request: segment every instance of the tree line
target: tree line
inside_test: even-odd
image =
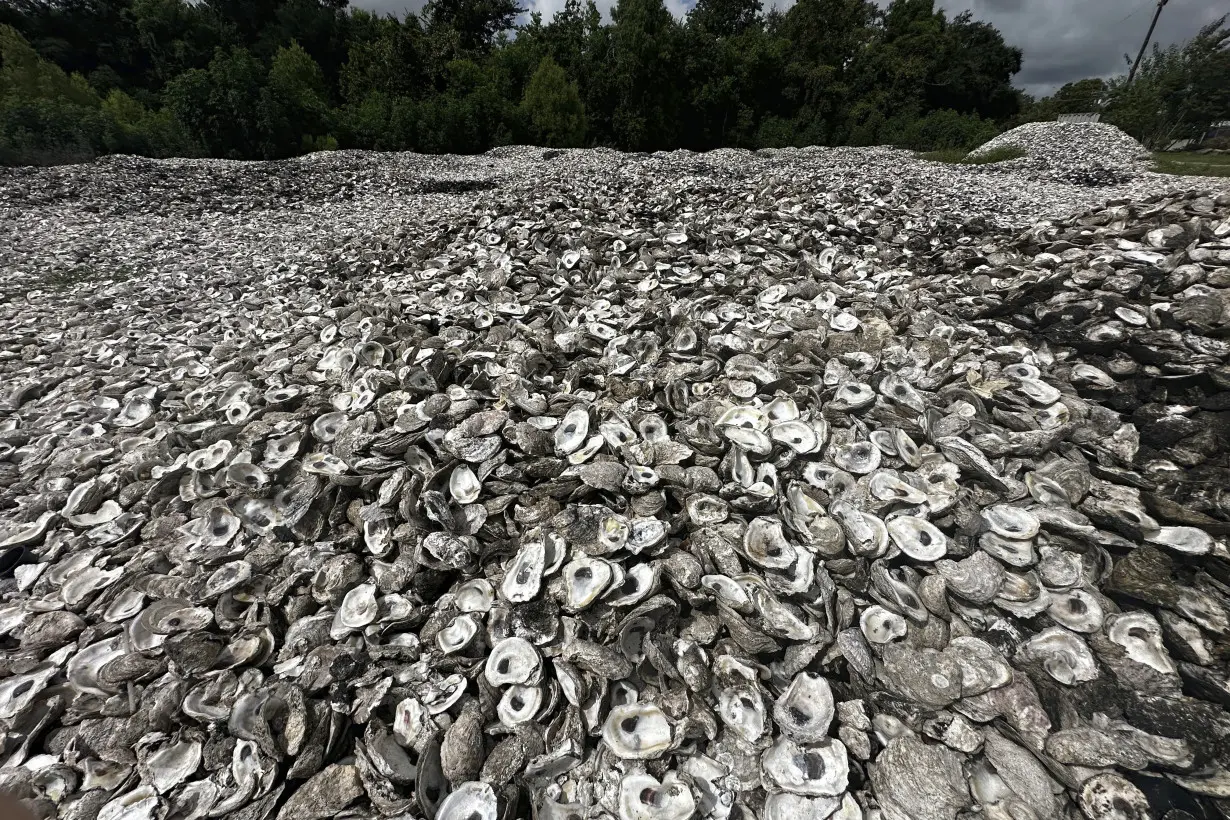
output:
[[[1052,113],[1011,85],[1023,57],[994,27],[965,13],[950,18],[930,0],[895,0],[884,10],[868,0],[801,0],[784,12],[763,8],[760,0],[699,0],[683,20],[673,17],[662,0],[618,0],[605,21],[592,0],[571,0],[548,21],[535,13],[526,18],[515,0],[430,0],[420,13],[400,18],[349,8],[346,0],[8,0],[0,5],[0,162],[28,164],[84,160],[104,153],[273,159],[332,147],[474,154],[502,144],[528,143],[556,147],[603,145],[633,151],[689,148],[891,144],[921,150],[974,146],[1020,121]]]
[[[592,0],[572,0],[548,22],[536,14],[514,27],[522,12],[515,0],[432,0],[418,13],[400,19],[350,8],[341,0],[8,0],[0,9],[0,160],[58,161],[108,152],[271,159],[331,147],[470,153],[513,142],[562,147],[604,145],[626,150],[892,143],[921,147],[981,141],[1019,110],[1021,96],[1010,86],[1022,57],[993,27],[963,14],[950,19],[929,0],[897,0],[883,12],[868,0],[801,0],[786,12],[764,11],[759,0],[700,0],[683,21],[672,17],[662,0],[618,0],[606,22]]]
[[[1126,73],[1110,79],[1088,78],[1066,84],[1051,96],[1027,105],[1023,112],[1028,119],[1046,120],[1064,114],[1100,112],[1102,120],[1116,125],[1151,148],[1160,150],[1180,139],[1200,139],[1214,122],[1230,120],[1230,30],[1225,16],[1205,26],[1190,41],[1164,48],[1155,44],[1143,59],[1137,72],[1130,82]],[[1230,140],[1223,138],[1210,143],[1215,147],[1230,148]]]

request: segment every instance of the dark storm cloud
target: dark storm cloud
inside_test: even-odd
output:
[[[383,13],[392,13],[398,16],[403,16],[406,8],[418,13],[427,0],[351,0],[351,6]],[[555,12],[563,9],[567,0],[519,0],[519,5],[528,11],[539,11],[545,20],[550,20]],[[664,0],[666,7],[677,17],[683,17],[696,0]],[[594,0],[606,20],[610,19],[610,10],[615,4],[617,0]],[[773,0],[763,0],[767,9]],[[794,0],[787,0],[791,5]]]
[[[1135,57],[1156,5],[1156,0],[941,0],[937,3],[952,16],[969,9],[976,19],[986,21],[998,27],[1007,42],[1023,50],[1023,67],[1014,84],[1037,96],[1050,93],[1064,83],[1089,77],[1108,77],[1126,71],[1125,53]],[[1164,47],[1191,39],[1201,27],[1230,11],[1228,0],[1168,0],[1153,39]],[[352,0],[352,6],[402,15],[407,9],[418,11],[426,0]],[[541,11],[547,20],[564,5],[564,0],[522,0],[522,6]],[[694,0],[666,0],[667,7],[679,17]],[[596,0],[605,15],[616,0]],[[776,5],[784,10],[795,0],[777,0]],[[766,8],[774,4],[772,0],[764,0]],[[884,7],[889,0],[875,0]]]
[[[1025,0],[986,0],[984,6],[997,12],[1015,12],[1022,8],[1026,5]]]
[[[973,0],[951,0],[939,3],[952,15],[965,10],[972,11],[975,18],[993,23],[1009,43],[1023,49],[1023,69],[1014,82],[1034,95],[1050,93],[1064,83],[1089,77],[1108,77],[1126,71],[1125,52],[1134,58],[1147,31],[1157,0]],[[1227,0],[1170,0],[1161,15],[1153,39],[1164,47],[1188,40],[1203,26],[1230,11]]]

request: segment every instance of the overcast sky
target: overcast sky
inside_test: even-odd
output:
[[[1156,0],[941,0],[938,4],[952,15],[970,9],[976,18],[995,24],[1009,43],[1022,49],[1025,63],[1014,84],[1035,95],[1049,94],[1065,82],[1093,76],[1109,77],[1126,69],[1123,54],[1135,56],[1156,7]],[[1191,38],[1201,27],[1230,11],[1230,0],[1170,0],[1162,13],[1153,40],[1165,46]],[[354,6],[399,14],[420,8],[425,0],[350,0]],[[564,0],[521,0],[522,5],[541,12],[546,20],[564,5]],[[695,0],[665,0],[667,7],[681,17]],[[595,0],[605,14],[615,0]],[[778,0],[778,7],[787,8],[795,0]],[[885,6],[888,0],[875,0]]]

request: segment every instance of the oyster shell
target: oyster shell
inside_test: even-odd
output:
[[[1223,393],[1230,388],[1230,195],[1207,179],[1181,193],[1131,158],[1131,185],[1069,167],[1075,138],[991,169],[924,162],[892,149],[778,149],[642,155],[505,146],[478,158],[329,152],[267,164],[126,158],[0,175],[7,244],[0,243],[0,403],[0,735],[5,753],[0,788],[19,791],[40,816],[154,818],[640,818],[1018,818],[1143,815],[1165,785],[1166,810],[1211,817],[1227,793],[1225,650],[1230,621]],[[98,275],[79,282],[60,274],[85,247]],[[1071,132],[1067,124],[1034,124],[1012,137]]]

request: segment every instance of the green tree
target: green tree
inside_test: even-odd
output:
[[[217,20],[224,21],[231,36],[227,39],[234,45],[247,48],[256,44],[266,28],[273,24],[276,19],[278,10],[286,0],[201,0],[201,5]]]
[[[950,19],[929,0],[852,0],[799,0],[786,12],[762,10],[762,0],[699,0],[683,22],[674,19],[661,0],[619,0],[606,25],[594,0],[568,0],[549,22],[534,13],[509,35],[521,9],[517,0],[430,0],[421,13],[397,17],[347,9],[347,0],[0,0],[0,20],[24,36],[25,51],[10,45],[5,128],[11,157],[40,144],[69,147],[72,157],[117,150],[150,153],[202,150],[218,157],[280,157],[336,142],[350,147],[458,152],[479,151],[511,141],[611,145],[634,150],[831,143],[926,145],[966,143],[1008,123],[1051,114],[1067,102],[1029,102],[1009,85],[1021,58],[993,27],[966,13]],[[1155,53],[1131,88],[1121,82],[1107,91],[1107,114],[1136,132],[1187,133],[1225,108],[1225,44],[1210,34],[1188,49]]]
[[[389,128],[391,111],[394,99],[382,91],[373,89],[360,99],[350,102],[336,114],[340,145],[345,148],[370,149],[383,147],[381,140],[386,138]]]
[[[340,73],[340,97],[352,104],[360,103],[373,89],[389,96],[414,95],[421,96],[430,89],[424,81],[425,65],[425,50],[424,36],[416,18],[410,16],[404,24],[391,17],[380,17],[358,10],[351,16],[352,32],[348,49],[348,58]]]
[[[129,14],[130,0],[4,0],[0,5],[0,23],[13,25],[42,58],[57,65],[70,74],[77,73],[87,77],[101,67],[110,66],[127,84],[140,75],[142,69]]]
[[[792,144],[825,144],[840,141],[839,125],[856,98],[855,71],[874,38],[875,7],[866,0],[799,0],[781,19],[775,29],[791,43],[790,59],[784,70],[783,92],[793,115]]]
[[[318,145],[318,139],[327,137],[330,130],[330,117],[325,80],[322,70],[307,52],[296,42],[292,41],[290,46],[279,48],[272,62],[266,86],[262,91],[261,128],[265,135],[264,155],[273,157],[294,155],[303,146]]]
[[[110,119],[116,123],[127,128],[138,129],[148,114],[144,106],[134,99],[119,89],[112,89],[102,103],[102,110],[107,113]]]
[[[1224,17],[1206,26],[1188,43],[1164,49],[1157,47],[1143,60],[1132,84],[1124,77],[1115,78],[1108,84],[1104,118],[1123,129],[1149,147],[1163,148],[1175,139],[1199,137],[1212,121],[1230,118],[1230,30]]]
[[[26,40],[10,26],[0,26],[0,97],[13,97],[24,100],[44,99],[49,100],[62,100],[69,104],[96,109],[102,101],[80,74],[69,75],[58,66],[41,58]]]
[[[583,145],[586,127],[584,108],[576,84],[569,81],[562,68],[547,56],[542,60],[526,88],[522,104],[538,144],[555,147],[575,147]]]
[[[687,15],[687,22],[689,26],[718,37],[728,37],[740,34],[752,26],[758,24],[762,6],[761,0],[699,0]]]
[[[79,74],[68,75],[61,68],[39,57],[31,46],[11,27],[0,25],[0,163],[37,164],[88,160],[104,152],[138,153],[158,156],[196,154],[195,148],[181,124],[163,112],[152,112],[120,90],[114,88],[102,100]]]
[[[524,11],[515,0],[429,0],[422,11],[433,36],[448,39],[453,38],[454,47],[466,55],[484,54],[490,49],[497,34],[512,29],[515,18]]]
[[[207,7],[178,0],[133,0],[130,15],[146,68],[146,83],[151,87],[160,87],[188,69],[207,67],[216,49],[224,45],[227,39],[226,25],[208,12]]]
[[[82,161],[91,158],[104,149],[105,119],[100,110],[101,101],[79,74],[68,75],[59,67],[39,57],[31,45],[11,26],[0,26],[0,162],[30,164]]]
[[[1107,83],[1102,78],[1090,78],[1064,84],[1050,99],[1049,112],[1052,116],[1062,114],[1072,114],[1099,111],[1107,91]]]
[[[569,77],[579,81],[586,73],[585,58],[592,37],[601,26],[601,16],[593,0],[587,0],[584,4],[579,0],[566,0],[564,8],[558,11],[549,23],[543,26],[539,38],[554,61],[563,68]],[[524,27],[518,35],[518,40],[525,32]]]
[[[346,0],[286,0],[277,8],[273,20],[261,33],[256,53],[261,56],[276,55],[276,50],[292,42],[298,43],[320,67],[329,91],[335,87],[341,67],[348,59],[348,17],[345,11]]]
[[[678,25],[661,0],[620,0],[612,10],[611,47],[612,60],[610,67],[616,102],[612,116],[614,136],[619,147],[631,150],[654,150],[672,145],[676,136],[681,96],[677,81],[680,62]]]
[[[191,131],[212,156],[242,159],[260,156],[262,147],[267,144],[262,127],[262,101],[267,98],[262,93],[266,73],[264,67],[244,48],[234,47],[228,51],[218,50],[206,69],[192,69],[178,76],[167,85],[164,95],[166,105]]]
[[[104,146],[108,153],[122,153],[161,157],[170,156],[195,156],[199,150],[182,124],[167,112],[152,111],[119,89],[112,89],[102,103],[101,110],[105,116],[106,126]]]
[[[926,80],[925,90],[927,107],[931,109],[949,109],[990,119],[1004,119],[1016,113],[1018,101],[1011,84],[1012,77],[1021,70],[1023,53],[1018,49],[1007,45],[999,32],[987,23],[974,21],[967,10],[943,26],[943,45]]]

